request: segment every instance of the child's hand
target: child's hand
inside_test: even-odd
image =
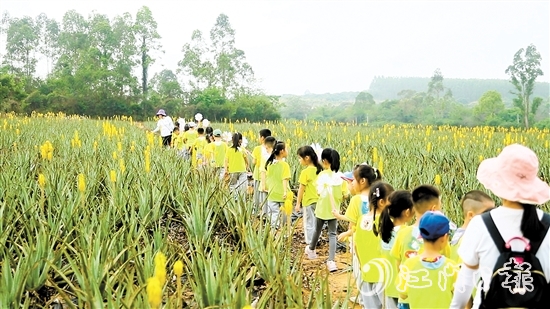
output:
[[[296,212],[300,212],[301,208],[301,206],[298,202],[295,206],[295,210]]]
[[[285,199],[286,201],[287,196],[287,192],[284,192],[283,195],[283,199]]]
[[[332,215],[334,215],[336,217],[340,216],[340,214],[338,210],[336,209],[332,209]]]
[[[350,235],[349,236],[349,232],[344,232],[339,235],[338,236],[337,240],[340,241],[346,241]]]

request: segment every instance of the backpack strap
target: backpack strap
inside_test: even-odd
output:
[[[505,251],[505,242],[502,237],[495,224],[489,211],[486,213],[480,214],[486,226],[491,237],[497,248],[501,254]]]
[[[530,251],[532,254],[536,254],[542,243],[544,239],[545,238],[550,226],[550,215],[546,213],[543,213],[543,218],[542,216],[541,223],[543,224],[544,228],[541,232],[541,236],[539,240],[537,241],[530,241],[530,247],[531,247]]]

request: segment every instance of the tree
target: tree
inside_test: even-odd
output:
[[[351,117],[355,118],[358,123],[361,123],[367,121],[369,112],[375,104],[373,96],[369,92],[362,91],[356,96],[354,105],[353,105],[351,113]]]
[[[142,93],[145,98],[147,97],[148,89],[148,70],[150,65],[154,63],[155,59],[151,57],[151,53],[155,50],[160,50],[161,46],[160,41],[161,37],[157,31],[157,24],[150,10],[147,6],[143,6],[137,13],[136,17],[135,32],[138,48],[141,54],[139,64],[141,65],[142,77]]]
[[[242,94],[250,94],[253,92],[252,85],[254,81],[253,70],[246,60],[244,51],[240,50],[235,47],[235,30],[230,26],[229,19],[226,15],[222,14],[217,17],[216,23],[210,32],[210,44],[204,40],[202,33],[198,30],[195,30],[192,35],[191,42],[184,45],[182,50],[184,54],[183,58],[179,63],[180,68],[179,72],[183,72],[190,77],[189,83],[192,89],[199,91],[206,88],[216,87],[221,90],[221,95],[227,98],[235,97]]]
[[[214,26],[210,32],[210,38],[212,42],[212,49],[215,66],[215,75],[217,78],[217,84],[221,89],[223,95],[227,95],[227,92],[232,92],[231,95],[235,95],[242,91],[247,92],[247,86],[253,82],[254,78],[254,74],[252,68],[246,61],[245,55],[244,51],[240,50],[235,47],[235,31],[231,26],[228,15],[220,14],[218,17]]]
[[[165,69],[160,72],[155,74],[151,81],[151,85],[160,96],[165,99],[181,99],[183,96],[183,91],[180,84],[177,79],[177,76],[170,70]]]
[[[47,61],[47,69],[49,75],[50,71],[50,65],[56,61],[59,54],[58,41],[60,30],[59,24],[55,19],[51,19],[47,17],[45,13],[41,13],[36,19],[36,24],[38,28],[39,33],[40,41],[39,51],[46,57]]]
[[[521,108],[524,121],[525,128],[529,128],[529,117],[533,114],[533,110],[530,107],[530,96],[532,95],[537,77],[543,75],[543,72],[540,67],[541,57],[535,46],[531,44],[525,49],[522,48],[518,50],[514,56],[513,64],[508,67],[505,72],[510,76],[510,81],[516,90],[513,93],[517,95],[516,105]]]
[[[485,92],[479,100],[477,105],[473,109],[473,113],[476,118],[483,123],[486,124],[497,117],[498,114],[502,112],[505,108],[502,98],[499,92],[493,90]]]
[[[28,16],[21,18],[15,18],[10,20],[7,30],[6,47],[7,54],[5,58],[8,66],[11,68],[12,72],[23,74],[27,79],[27,84],[29,84],[35,71],[37,60],[34,55],[34,52],[39,44],[39,31],[33,19]]]

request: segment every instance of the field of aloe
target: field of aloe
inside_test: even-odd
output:
[[[194,171],[171,151],[162,149],[159,137],[150,135],[138,124],[127,118],[103,119],[87,119],[62,115],[34,115],[26,118],[3,113],[0,120],[0,308],[36,307],[75,308],[145,308],[149,307],[178,308],[240,308],[254,304],[258,308],[346,308],[347,302],[332,295],[328,283],[330,276],[323,271],[305,275],[302,265],[302,247],[297,245],[290,226],[276,233],[252,215],[249,201],[234,201],[225,188],[209,170]],[[497,154],[504,145],[517,142],[527,145],[537,153],[541,162],[541,177],[550,181],[550,132],[483,128],[388,126],[377,128],[350,124],[299,122],[254,124],[226,122],[212,125],[225,131],[240,131],[249,139],[249,149],[257,144],[256,131],[268,126],[277,138],[287,141],[292,150],[288,160],[293,172],[292,184],[296,184],[300,169],[295,151],[298,146],[315,143],[337,149],[342,157],[344,171],[364,161],[374,164],[384,172],[386,180],[396,188],[411,188],[422,183],[435,183],[442,189],[445,212],[460,224],[459,198],[466,191],[480,187],[474,173],[480,160]],[[145,127],[155,127],[151,121]]]

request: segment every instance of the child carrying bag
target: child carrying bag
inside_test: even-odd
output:
[[[522,237],[514,237],[506,243],[503,239],[492,218],[490,212],[481,215],[484,222],[494,242],[500,253],[494,268],[489,285],[489,289],[486,294],[481,288],[481,302],[480,309],[507,308],[527,308],[531,309],[548,308],[550,299],[549,291],[549,285],[538,258],[537,259],[536,254],[550,227],[550,215],[544,213],[541,223],[544,225],[544,229],[540,231],[541,235],[540,240],[530,242]],[[526,243],[525,250],[521,252],[512,251],[510,242],[513,240],[520,240]]]

